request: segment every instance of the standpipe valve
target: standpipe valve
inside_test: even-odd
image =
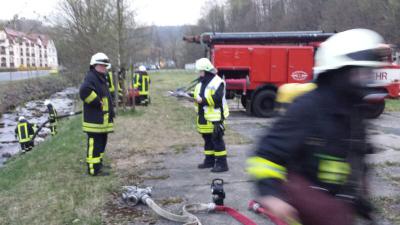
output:
[[[225,193],[223,187],[224,182],[223,179],[217,178],[218,179],[213,179],[211,186],[212,197],[213,201],[216,205],[222,206],[224,205]]]
[[[141,202],[144,204],[146,204],[146,199],[151,197],[152,187],[140,188],[136,186],[124,186],[123,189],[122,198],[127,205],[131,206],[135,206]]]

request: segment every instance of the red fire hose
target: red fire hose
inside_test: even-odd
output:
[[[271,220],[271,221],[277,225],[288,225],[287,223],[281,220],[275,216],[266,209],[262,207],[259,203],[253,200],[252,199],[249,203],[249,207],[248,205],[249,210],[253,211],[259,214],[261,214],[265,216]]]
[[[242,214],[236,210],[232,208],[225,206],[216,205],[215,210],[216,211],[221,212],[225,212],[242,224],[245,225],[257,225],[256,223],[249,218]]]

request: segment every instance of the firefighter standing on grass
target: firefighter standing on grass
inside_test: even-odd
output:
[[[87,158],[86,160],[89,174],[94,176],[99,175],[107,175],[107,173],[101,173],[103,157],[107,142],[108,133],[113,132],[113,123],[114,113],[112,105],[112,101],[106,79],[107,67],[110,64],[109,59],[104,53],[97,53],[92,56],[90,63],[90,69],[87,73],[83,82],[80,88],[80,97],[83,101],[83,131],[87,133],[88,140],[87,141]]]
[[[314,225],[353,225],[355,212],[370,220],[371,205],[366,201],[367,190],[366,175],[367,167],[364,159],[366,154],[373,152],[366,139],[366,131],[359,104],[363,103],[363,99],[366,95],[366,87],[373,82],[373,67],[383,66],[378,44],[383,43],[382,37],[373,31],[364,29],[355,29],[335,34],[320,45],[316,53],[314,72],[318,75],[316,80],[317,88],[310,92],[296,99],[294,103],[290,105],[285,115],[277,121],[266,135],[260,140],[254,156],[248,159],[248,172],[255,177],[260,197],[258,201],[275,215],[291,224]]]
[[[146,105],[150,103],[149,88],[150,82],[150,78],[144,65],[141,65],[135,73],[134,80],[134,88],[138,90],[139,92],[139,96],[136,100],[136,103],[140,104],[144,104]]]
[[[109,89],[110,94],[111,94],[114,105],[116,103],[115,96],[115,92],[114,94],[115,89],[114,78],[111,64],[110,63],[107,67],[106,78]],[[120,85],[118,82],[118,96],[121,97],[122,97],[122,90]]]
[[[50,124],[51,135],[53,136],[57,134],[57,112],[49,100],[47,100],[43,103],[47,106],[49,117],[48,117]]]
[[[32,139],[34,134],[37,128],[36,125],[37,124],[29,123],[24,116],[20,116],[18,120],[18,123],[16,128],[15,129],[15,135],[19,142],[20,143],[22,152],[24,153],[33,149],[34,145],[34,140]]]
[[[228,171],[227,156],[226,146],[223,139],[224,131],[224,120],[229,116],[229,111],[225,96],[225,83],[216,73],[218,72],[207,58],[202,58],[197,60],[195,65],[196,69],[200,74],[200,82],[195,86],[194,94],[195,106],[198,114],[196,123],[198,132],[201,134],[205,142],[204,149],[205,158],[202,164],[197,165],[199,169],[212,168],[210,172],[223,172]]]

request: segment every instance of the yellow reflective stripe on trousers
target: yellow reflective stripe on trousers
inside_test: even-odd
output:
[[[90,95],[84,99],[84,102],[88,104],[90,104],[95,98],[96,100],[97,94],[93,91],[91,91]]]
[[[256,156],[257,157],[252,157],[247,160],[248,167],[247,168],[247,172],[251,175],[255,177],[257,179],[274,178],[283,180],[286,179],[286,168],[269,160]]]
[[[93,157],[94,144],[94,140],[93,138],[89,138],[88,143],[89,141],[88,153],[87,162],[89,165],[89,172],[90,174],[94,174],[94,166],[92,161]]]
[[[214,150],[204,150],[204,154],[207,155],[214,155],[215,151],[214,153]]]
[[[220,156],[226,156],[227,155],[227,151],[225,150],[223,151],[215,151],[214,155],[217,157]]]

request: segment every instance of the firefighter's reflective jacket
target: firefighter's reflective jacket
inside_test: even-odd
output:
[[[229,110],[225,96],[225,83],[218,75],[214,75],[206,74],[196,86],[193,95],[195,100],[199,95],[203,100],[203,102],[199,104],[195,101],[195,108],[198,115],[196,121],[198,133],[213,133],[213,126],[212,122],[224,121],[229,115]]]
[[[150,76],[146,73],[148,72],[137,71],[134,77],[134,88],[139,90],[139,95],[144,96],[150,95],[149,94]]]
[[[113,73],[114,72],[110,71],[106,73],[107,85],[108,83],[109,91],[112,95],[113,94],[115,90],[114,80]],[[122,90],[120,85],[118,82],[118,94],[121,95],[122,95]]]
[[[83,83],[80,88],[80,97],[83,101],[83,132],[100,133],[108,133],[113,131],[113,123],[114,113],[112,105],[112,101],[104,74],[99,73],[92,68],[86,75]]]
[[[366,142],[365,127],[360,114],[359,108],[355,106],[354,102],[350,102],[349,98],[328,87],[322,86],[296,99],[290,106],[286,114],[276,122],[266,135],[259,142],[254,156],[248,159],[248,171],[257,181],[257,185],[261,195],[270,195],[282,197],[281,185],[289,171],[299,174],[311,181],[316,187],[327,190],[334,195],[340,194],[350,196],[354,196],[359,188],[358,185],[366,165],[364,161],[365,154],[371,153],[372,149]]]
[[[32,141],[32,138],[37,128],[35,124],[30,123],[26,120],[21,120],[23,121],[18,122],[17,126],[15,129],[15,134],[18,139],[19,143],[26,143]]]

